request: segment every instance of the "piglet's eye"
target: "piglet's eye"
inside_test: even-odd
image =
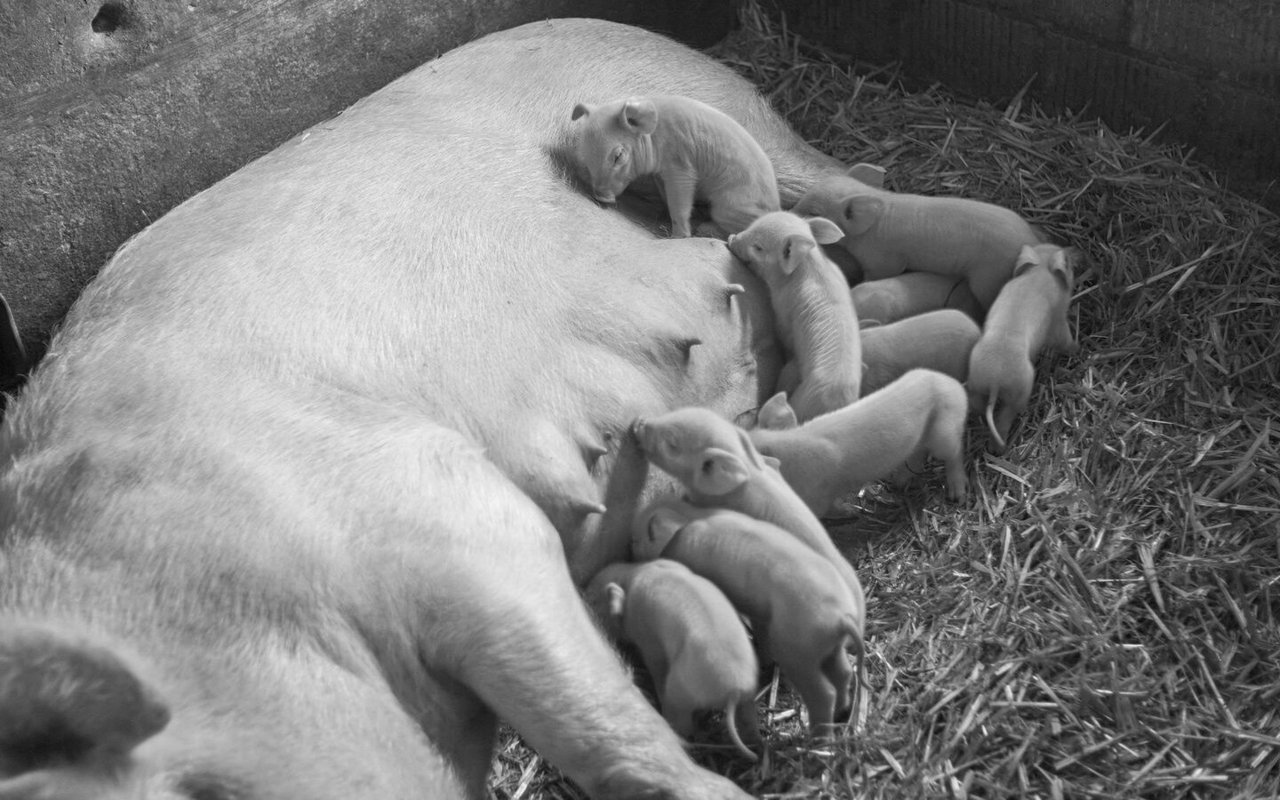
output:
[[[791,255],[792,249],[791,244],[789,243],[784,246],[783,255],[783,259],[789,259]]]

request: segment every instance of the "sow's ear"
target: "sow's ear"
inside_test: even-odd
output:
[[[575,121],[581,117],[586,116],[590,114],[590,108],[588,105],[581,103],[577,103],[572,112],[571,120],[575,120]]]
[[[879,189],[883,188],[883,182],[886,170],[882,167],[862,162],[851,167],[847,170],[846,175],[866,185]]]
[[[620,120],[623,126],[639,134],[644,135],[651,134],[656,127],[657,115],[656,108],[651,100],[644,98],[632,98],[625,102],[620,113]]]
[[[1040,260],[1039,256],[1033,247],[1029,245],[1024,245],[1018,255],[1013,271],[1013,278],[1022,274],[1027,270],[1039,264]]]
[[[691,488],[700,493],[708,495],[721,495],[729,493],[740,486],[748,480],[749,474],[745,465],[736,455],[719,448],[707,448],[702,454],[698,470],[693,476]]]
[[[866,233],[878,220],[882,214],[885,206],[884,200],[878,197],[863,195],[854,195],[845,199],[842,205],[842,214],[846,224],[845,231],[848,236],[857,236]]]
[[[807,220],[811,232],[815,240],[820,244],[833,244],[844,237],[844,233],[834,222],[822,217],[815,217]]]

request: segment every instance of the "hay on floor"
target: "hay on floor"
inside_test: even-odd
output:
[[[766,689],[768,755],[759,767],[707,750],[698,758],[753,793],[774,797],[1280,797],[1280,432],[1280,220],[1223,188],[1211,171],[1143,132],[1118,133],[1093,120],[1046,113],[1021,95],[997,106],[960,100],[937,86],[908,92],[895,68],[859,64],[808,45],[748,2],[739,29],[712,52],[754,81],[809,142],[851,164],[865,160],[888,168],[888,189],[980,198],[1018,210],[1057,241],[1078,247],[1088,259],[1071,310],[1082,352],[1040,361],[1034,398],[1004,457],[986,455],[979,427],[971,428],[972,499],[961,507],[945,502],[939,473],[906,494],[876,493],[851,523],[832,526],[839,541],[850,527],[867,543],[849,553],[868,590],[871,702],[865,729],[829,746],[814,746],[802,735],[798,701],[783,688]],[[501,798],[582,796],[507,736],[490,787]]]

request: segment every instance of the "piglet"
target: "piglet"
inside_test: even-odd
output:
[[[749,132],[731,117],[705,103],[681,96],[657,96],[622,99],[600,105],[576,104],[571,119],[581,121],[576,157],[589,175],[595,199],[612,204],[634,179],[651,175],[657,178],[668,207],[674,238],[691,236],[691,214],[695,199],[706,200],[718,236],[741,231],[760,215],[780,208],[776,176],[770,159]]]
[[[973,319],[960,311],[945,309],[916,315],[885,325],[864,325],[861,330],[862,368],[861,392],[864,397],[888,385],[913,368],[932,369],[964,382],[967,377],[970,351],[981,336],[981,329]],[[792,359],[783,366],[776,381],[776,391],[790,395],[798,385],[798,371]],[[753,427],[760,422],[748,423],[744,427]],[[788,413],[795,414],[788,405]]]
[[[744,431],[706,408],[686,407],[649,419],[637,419],[633,425],[633,433],[646,459],[682,483],[686,490],[686,498],[695,506],[728,508],[774,524],[791,534],[833,564],[848,588],[855,605],[859,634],[864,623],[865,603],[863,589],[852,567],[835,546],[824,526],[811,509],[795,492],[775,467],[766,463]]]
[[[790,353],[798,373],[798,385],[791,402],[801,421],[844,406],[859,398],[862,355],[858,321],[843,274],[823,253],[817,245],[838,241],[842,235],[837,225],[823,218],[804,219],[788,212],[774,212],[760,217],[743,232],[729,237],[729,249],[766,283],[781,340]]]
[[[917,315],[885,325],[865,327],[861,330],[863,359],[862,392],[865,397],[890,384],[912,369],[923,368],[943,373],[962,383],[967,377],[970,352],[981,336],[981,329],[971,317],[957,310],[945,309]]]
[[[871,186],[848,176],[835,175],[820,180],[791,209],[797,214],[823,216],[837,223],[845,234],[842,244],[861,264],[864,279],[877,280],[912,270],[965,278],[975,298],[984,309],[989,308],[1004,283],[1011,277],[1014,260],[1023,246],[1040,244],[1041,240],[1032,227],[1015,212],[992,204],[958,197],[938,197],[891,192]]]
[[[796,427],[783,395],[775,395],[758,413],[759,426],[747,434],[761,454],[778,459],[781,475],[815,515],[827,514],[836,500],[868,483],[892,475],[903,466],[918,473],[926,453],[940,459],[946,466],[948,498],[962,500],[968,488],[963,459],[964,428],[969,406],[964,388],[956,379],[931,370],[917,369],[854,404]]]
[[[777,526],[732,510],[700,508],[673,497],[662,498],[638,514],[632,532],[632,549],[635,557],[673,559],[714,583],[751,622],[757,642],[798,690],[808,709],[811,731],[824,736],[835,721],[845,718],[854,706],[850,696],[851,669],[843,651],[850,644],[862,667],[863,651],[858,607],[833,564]]]
[[[957,309],[975,319],[981,318],[983,311],[964,278],[924,272],[907,272],[897,276],[862,282],[852,287],[850,295],[861,325],[865,328],[870,323],[885,325],[920,314],[941,309]]]
[[[693,712],[705,709],[723,710],[728,733],[735,747],[753,761],[758,757],[745,745],[738,729],[740,725],[752,740],[758,739],[758,725],[754,699],[759,667],[750,639],[732,604],[712,582],[693,573],[684,565],[665,558],[639,564],[619,563],[608,565],[593,577],[586,590],[586,600],[612,637],[635,644],[659,691],[662,714],[677,734],[687,739],[694,733]]]
[[[984,416],[992,436],[990,447],[996,453],[1004,452],[1013,418],[1027,409],[1035,377],[1033,360],[1043,348],[1071,354],[1078,348],[1070,330],[1067,312],[1074,284],[1073,265],[1079,256],[1076,250],[1046,244],[1021,249],[1014,268],[1014,277],[1003,289],[988,313],[982,337],[973,348],[969,363],[968,389],[973,408],[984,408]]]

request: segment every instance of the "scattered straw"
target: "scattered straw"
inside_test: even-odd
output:
[[[858,64],[808,45],[748,2],[739,29],[713,52],[756,82],[805,138],[848,163],[868,161],[887,167],[890,189],[981,198],[1018,210],[1056,239],[1080,248],[1091,265],[1080,278],[1072,316],[1083,349],[1076,357],[1041,360],[1035,396],[1003,459],[984,454],[980,428],[971,428],[972,497],[962,508],[944,502],[940,472],[904,495],[875,494],[852,522],[831,526],[839,541],[867,541],[849,553],[869,593],[868,637],[871,702],[865,731],[830,748],[810,748],[799,725],[798,701],[783,687],[766,719],[770,755],[762,768],[708,753],[701,762],[768,797],[1047,797],[1251,798],[1280,796],[1280,433],[1271,422],[1280,416],[1280,223],[1270,212],[1224,190],[1212,172],[1141,133],[1115,133],[1096,121],[1047,114],[1020,94],[1002,107],[959,100],[939,87],[905,90],[896,69]],[[528,755],[514,761],[510,742],[498,758],[491,790],[496,797],[580,797],[552,772],[528,783]]]

